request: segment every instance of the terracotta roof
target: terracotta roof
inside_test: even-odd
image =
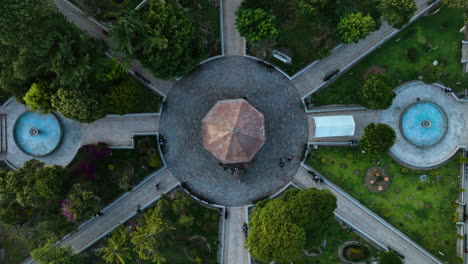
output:
[[[238,163],[250,161],[265,142],[264,116],[244,99],[234,99],[218,101],[202,120],[202,128],[203,146],[220,161],[223,163]]]

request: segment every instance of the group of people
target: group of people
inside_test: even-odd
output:
[[[285,163],[285,159],[284,158],[280,158],[279,166],[282,167],[284,167]],[[288,162],[291,162],[292,161],[292,157],[290,156],[288,156],[287,159]]]

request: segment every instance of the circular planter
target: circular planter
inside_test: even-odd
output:
[[[361,242],[355,241],[348,241],[344,243],[343,243],[338,250],[338,254],[341,261],[345,263],[358,264],[365,264],[367,260],[371,258],[371,251],[370,247],[366,244]],[[349,252],[353,249],[356,249],[361,251],[362,252],[362,256],[358,256],[359,252]],[[355,255],[355,260],[351,259],[351,255]],[[366,257],[366,253],[367,251],[367,255]]]

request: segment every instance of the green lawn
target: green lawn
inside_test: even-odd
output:
[[[9,230],[7,225],[0,225],[1,232],[0,241],[0,247],[5,250],[5,254],[4,263],[19,263],[23,260],[29,256],[29,252],[36,248],[35,243],[39,238],[38,234],[33,232],[32,238],[26,238],[26,233],[33,230],[32,229],[24,225],[20,232],[16,227],[11,231]]]
[[[316,26],[322,18],[314,16],[298,16],[294,24],[283,31],[276,42],[272,43],[261,42],[255,45],[248,42],[248,53],[252,55],[270,62],[276,65],[290,75],[292,75],[321,57],[319,52],[323,51],[324,46],[327,46],[330,50],[340,43],[335,37],[333,31],[336,25],[330,22],[330,25],[324,25],[320,28]],[[274,49],[283,50],[292,58],[291,64],[284,63],[270,55]]]
[[[191,8],[185,9],[191,20],[199,26],[203,39],[208,50],[207,54],[207,58],[221,54],[220,27],[220,12],[219,7],[215,6],[208,0],[192,0],[182,1],[182,0],[178,3],[185,2],[190,3]],[[169,0],[168,2],[178,7],[176,0]],[[193,2],[195,5],[191,6]]]
[[[439,60],[439,65],[442,70],[444,76],[439,80],[457,90],[461,90],[460,86],[456,84],[461,78],[462,66],[460,62],[461,53],[460,47],[463,34],[458,31],[463,25],[463,12],[459,10],[444,7],[442,10],[433,16],[423,17],[391,39],[379,49],[375,51],[370,55],[331,85],[317,94],[312,95],[312,103],[317,106],[331,104],[363,104],[362,100],[358,93],[358,91],[363,84],[363,75],[368,72],[371,66],[379,66],[385,68],[389,76],[397,82],[404,82],[418,79],[420,69],[425,65],[431,63],[435,60]],[[417,50],[417,58],[413,61],[406,59],[405,52],[412,47]],[[431,43],[439,47],[432,52],[428,51],[427,45]]]
[[[418,243],[449,263],[457,263],[456,250],[456,228],[452,220],[455,211],[453,202],[458,198],[460,164],[454,159],[438,168],[431,171],[410,170],[406,173],[402,173],[403,166],[399,164],[386,154],[376,158],[361,153],[358,148],[342,147],[321,147],[312,155],[316,158],[309,156],[307,163],[358,200]],[[364,177],[368,169],[375,166],[379,166],[385,169],[390,176],[390,186],[385,192],[370,193],[364,183]],[[420,181],[419,175],[427,175],[427,181]],[[445,256],[438,254],[440,250]]]

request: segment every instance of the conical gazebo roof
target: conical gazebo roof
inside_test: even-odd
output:
[[[202,120],[202,128],[203,146],[222,163],[238,163],[250,161],[265,142],[264,115],[243,99],[219,100]]]

